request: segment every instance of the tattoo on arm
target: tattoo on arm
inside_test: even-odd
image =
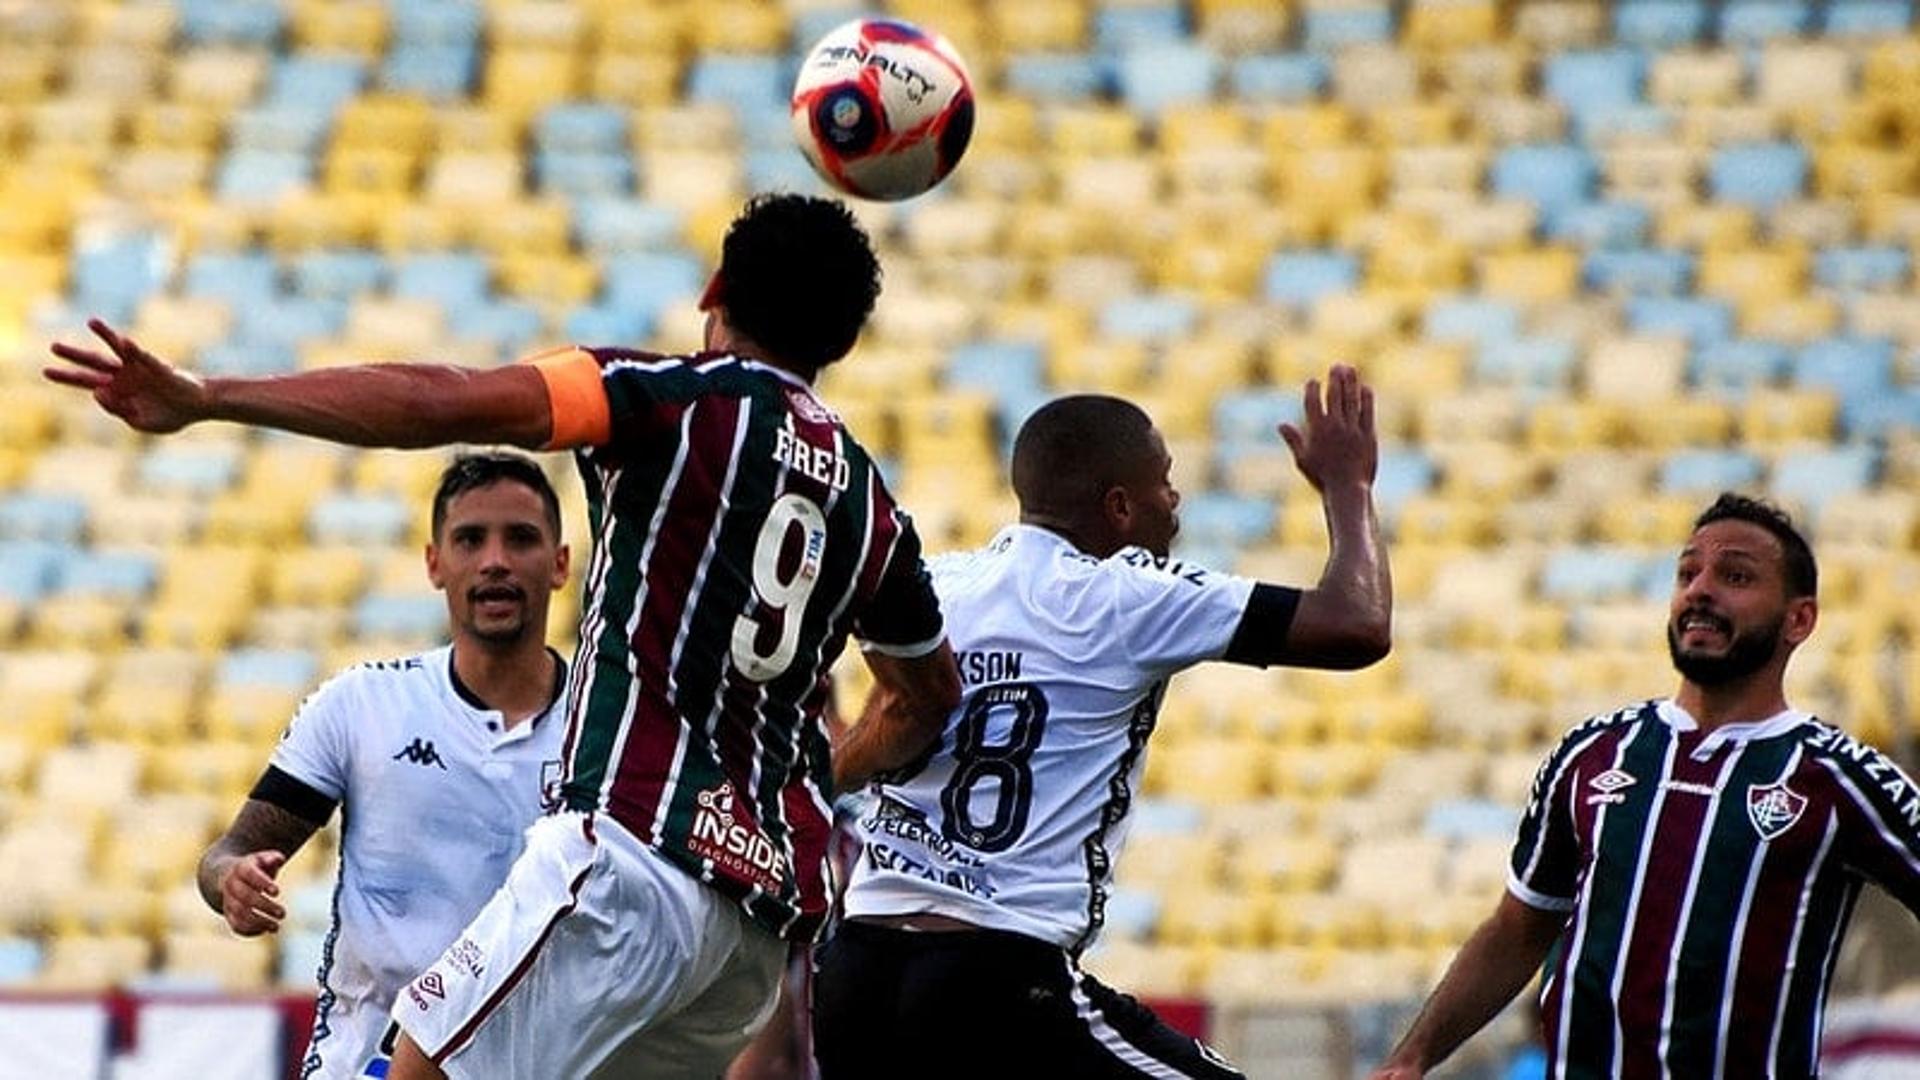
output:
[[[248,799],[224,835],[209,848],[201,861],[197,877],[200,894],[217,912],[220,908],[220,879],[230,861],[252,852],[264,850],[279,851],[291,857],[322,826],[261,799]]]

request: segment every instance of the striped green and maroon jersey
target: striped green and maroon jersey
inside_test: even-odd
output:
[[[871,458],[805,382],[778,368],[724,354],[669,358],[619,350],[574,350],[539,357],[559,414],[576,397],[601,410],[598,438],[578,453],[594,533],[571,694],[564,801],[568,809],[604,812],[661,854],[738,902],[755,921],[784,938],[811,940],[828,907],[824,862],[831,824],[829,747],[821,719],[829,688],[828,673],[852,633],[868,648],[899,656],[924,656],[943,641],[943,627],[912,524],[891,498]]]
[[[1920,790],[1885,757],[1803,713],[1789,711],[1764,721],[1703,731],[1670,700],[1631,706],[1575,728],[1540,768],[1513,853],[1509,889],[1533,908],[1569,913],[1557,964],[1543,989],[1543,1026],[1552,1077],[1796,1078],[1817,1076],[1821,1023],[1833,962],[1860,888],[1872,880],[1920,914]]]

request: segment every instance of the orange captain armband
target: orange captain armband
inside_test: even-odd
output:
[[[533,366],[545,383],[549,397],[551,436],[542,449],[557,450],[604,444],[611,434],[611,414],[599,364],[591,354],[575,346],[561,346],[527,356],[520,362]]]

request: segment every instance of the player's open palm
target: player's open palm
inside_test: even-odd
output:
[[[286,855],[278,850],[254,851],[235,859],[221,880],[222,913],[229,927],[238,935],[247,937],[276,932],[286,915],[285,907],[277,900],[280,889],[276,880],[277,874],[286,861]]]
[[[56,342],[50,351],[70,366],[47,366],[42,373],[53,382],[89,391],[103,409],[140,431],[158,434],[173,432],[204,416],[205,388],[199,379],[156,357],[97,318],[87,324],[109,351]]]
[[[1335,365],[1329,372],[1323,401],[1320,380],[1308,380],[1304,390],[1304,415],[1302,425],[1280,424],[1279,432],[1293,453],[1298,468],[1311,484],[1320,491],[1350,483],[1371,483],[1377,471],[1378,457],[1373,390],[1362,382],[1356,369],[1347,365]]]

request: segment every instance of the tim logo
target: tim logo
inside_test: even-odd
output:
[[[778,892],[785,874],[779,850],[748,818],[737,813],[736,798],[730,782],[723,782],[718,788],[702,791],[696,795],[696,808],[687,845],[692,852],[765,891]]]
[[[1807,798],[1791,791],[1782,781],[1765,786],[1753,785],[1748,790],[1747,809],[1750,820],[1763,841],[1771,841],[1786,832],[1799,820],[1807,804]]]
[[[393,755],[392,760],[405,760],[421,766],[436,766],[444,771],[448,768],[431,741],[415,737],[408,745]]]

